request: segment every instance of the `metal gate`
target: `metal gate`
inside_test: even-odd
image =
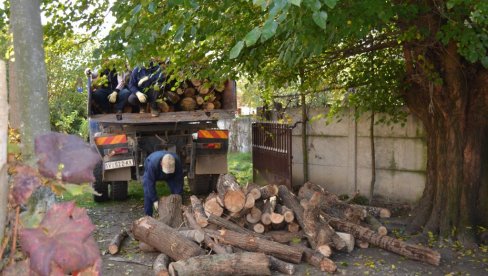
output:
[[[289,125],[285,124],[261,122],[252,123],[252,148],[253,170],[253,182],[258,183],[266,182],[281,185],[285,185],[291,190],[292,170],[291,164],[292,158],[292,130]]]

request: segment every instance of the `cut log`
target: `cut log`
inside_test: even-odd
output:
[[[255,199],[253,194],[248,194],[246,197],[245,203],[244,205],[244,209],[252,209],[250,208],[254,207],[255,203]]]
[[[246,200],[245,196],[236,180],[234,176],[230,174],[222,174],[219,178],[216,188],[220,198],[221,198],[225,208],[231,212],[236,213],[242,210],[244,206]]]
[[[155,248],[143,242],[139,242],[139,249],[143,252],[148,253],[157,252],[159,251]]]
[[[273,208],[272,203],[270,199],[268,199],[264,204],[263,209],[262,207],[261,223],[263,223],[263,225],[270,225],[271,223],[271,213],[273,212]]]
[[[316,249],[316,251],[321,253],[322,255],[326,257],[330,257],[332,254],[332,250],[330,246],[326,244],[325,244],[318,246]]]
[[[182,235],[188,239],[195,241],[197,243],[201,243],[204,239],[204,233],[203,231],[193,230],[179,230],[178,232]]]
[[[292,233],[296,233],[300,231],[300,225],[294,222],[290,222],[292,223],[289,223],[287,227],[288,231]]]
[[[203,254],[203,250],[196,244],[192,241],[188,240],[174,229],[163,223],[151,217],[146,216],[135,221],[132,226],[132,232],[135,238],[136,239],[152,246],[162,253],[163,253],[175,260],[180,260]]]
[[[259,187],[255,184],[251,184],[253,183],[246,185],[246,195],[247,195],[251,194],[255,200],[257,200],[261,198],[261,193]]]
[[[155,260],[153,266],[154,275],[157,276],[168,276],[169,274],[168,269],[169,263],[170,261],[168,256],[164,254],[159,254]]]
[[[251,224],[249,225],[249,229],[251,229],[255,232],[261,234],[265,232],[265,226],[263,224],[259,223],[254,223],[256,224]]]
[[[288,243],[291,241],[301,240],[304,236],[303,232],[298,232],[294,233],[287,231],[270,231],[265,234],[265,235],[271,238],[271,240],[276,242],[283,243]]]
[[[276,185],[272,184],[269,184],[260,188],[261,199],[266,200],[264,199],[269,199],[270,197],[275,196],[278,194],[278,188]]]
[[[240,248],[246,250],[256,252],[261,252],[279,258],[279,259],[293,263],[300,263],[301,259],[302,259],[303,249],[293,247],[268,240],[249,235],[247,235],[228,230],[222,230],[218,231],[205,229],[205,232],[211,236],[219,240],[223,243],[229,244]]]
[[[159,216],[158,220],[167,225],[173,228],[177,228],[181,227],[183,223],[182,212],[181,208],[182,206],[182,199],[181,195],[176,194],[172,194],[168,196],[164,196],[159,199],[158,208],[158,212]]]
[[[205,214],[207,215],[212,214],[216,216],[220,216],[222,215],[224,210],[220,200],[218,199],[218,195],[214,193],[211,193],[206,199],[204,205]]]
[[[275,212],[282,214],[284,218],[285,222],[289,223],[293,221],[294,221],[295,217],[294,216],[293,211],[288,208],[287,207],[280,204],[277,204],[275,207]]]
[[[295,267],[293,264],[282,261],[272,256],[268,256],[271,270],[277,271],[286,275],[291,275],[295,274]]]
[[[192,111],[196,109],[197,105],[196,101],[194,98],[190,97],[186,96],[188,97],[183,98],[180,102],[180,106],[183,111]]]
[[[201,202],[196,196],[193,195],[189,197],[191,202],[193,212],[197,223],[202,227],[206,227],[208,224],[208,220]]]
[[[391,212],[389,209],[380,207],[369,206],[352,204],[352,206],[365,209],[368,214],[374,216],[374,217],[385,218],[390,218],[391,216]]]
[[[208,222],[216,225],[225,229],[228,229],[239,233],[251,235],[255,235],[256,233],[243,227],[223,218],[212,215],[211,214],[208,218]]]
[[[439,253],[428,248],[418,245],[414,245],[386,236],[382,236],[375,232],[367,228],[345,221],[334,218],[324,213],[321,214],[329,221],[331,226],[338,230],[352,234],[355,238],[363,240],[381,248],[406,257],[412,259],[424,262],[437,266],[439,265],[441,257]]]
[[[356,239],[355,242],[356,246],[362,249],[365,249],[369,247],[369,243],[365,241],[359,240],[361,239]]]
[[[252,207],[250,211],[246,216],[246,220],[250,223],[258,223],[261,219],[262,213],[260,209],[256,207]]]
[[[381,224],[377,219],[369,214],[368,214],[365,219],[364,221],[368,226],[371,230],[375,231],[379,234],[383,236],[388,234],[388,231],[386,227]]]
[[[346,244],[347,252],[349,253],[353,251],[355,243],[355,238],[351,234],[342,232],[336,232],[339,236]]]
[[[270,265],[269,257],[268,259],[263,253],[243,252],[244,253],[239,253],[216,255],[211,255],[199,256],[171,263],[169,266],[170,275],[227,275],[231,276],[238,275],[272,275],[269,269]]]
[[[202,231],[204,234],[204,242],[206,245],[208,247],[218,254],[224,254],[228,253],[226,249],[217,243],[210,237],[206,234],[204,232],[200,225],[197,223],[192,212],[190,208],[186,207],[185,209],[184,207],[184,215],[189,226],[191,228],[198,231]]]
[[[109,244],[108,249],[109,253],[112,255],[113,255],[119,252],[121,245],[121,244],[123,241],[128,235],[127,231],[125,230],[123,230],[115,236],[111,241]]]
[[[292,210],[295,216],[296,220],[300,226],[300,227],[304,228],[303,225],[303,212],[304,212],[303,208],[300,204],[295,196],[290,192],[286,186],[282,185],[281,184],[278,188],[278,195],[282,202],[285,206]]]
[[[309,264],[319,269],[324,272],[332,273],[336,271],[337,270],[337,266],[333,261],[328,258],[324,256],[319,252],[313,251],[312,249],[308,248],[303,248],[304,252],[304,260]]]
[[[205,102],[202,96],[196,96],[196,101],[197,105],[201,105]]]

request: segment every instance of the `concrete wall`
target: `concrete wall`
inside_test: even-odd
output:
[[[346,116],[340,121],[327,124],[325,118],[320,118],[321,110],[311,109],[309,115],[312,119],[307,129],[308,136],[309,166],[309,180],[325,186],[329,190],[337,194],[352,194],[357,190],[363,195],[368,195],[371,179],[371,150],[369,132],[369,115],[364,116],[356,123],[351,116]],[[396,125],[392,126],[380,125],[375,125],[376,171],[375,199],[391,202],[413,202],[420,198],[425,184],[426,148],[423,129],[419,121],[410,116],[405,126]],[[301,130],[302,125],[298,124],[293,131],[293,160],[292,164],[293,172],[293,185],[303,185],[303,162]],[[301,120],[301,110],[296,110],[289,112],[293,122]]]

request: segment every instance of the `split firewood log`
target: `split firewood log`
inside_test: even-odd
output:
[[[339,236],[346,244],[347,252],[349,253],[353,251],[355,244],[355,238],[351,234],[342,232],[336,232]]]
[[[230,174],[222,174],[219,178],[216,186],[218,194],[224,204],[224,207],[231,212],[234,213],[241,211],[244,207],[246,199],[244,194],[236,180],[234,176]]]
[[[183,222],[182,213],[181,206],[182,208],[182,199],[181,195],[175,194],[170,195],[161,197],[158,203],[158,213],[159,215],[158,220],[169,226],[174,228],[178,228],[182,226]]]
[[[114,237],[109,244],[108,249],[109,253],[112,255],[117,254],[120,250],[121,245],[123,241],[128,235],[127,231],[124,229]]]
[[[159,254],[155,260],[153,266],[154,275],[157,276],[167,276],[169,275],[168,268],[170,261],[168,256],[164,254]]]
[[[146,216],[135,221],[132,226],[132,232],[135,238],[136,239],[156,248],[160,252],[165,254],[175,260],[180,260],[203,254],[203,250],[196,244],[192,241],[188,240],[174,229],[167,225],[151,217]]]
[[[211,255],[199,256],[171,263],[169,266],[169,271],[171,275],[227,275],[231,276],[238,275],[271,275],[269,258],[264,253],[244,252],[243,253],[239,253],[216,255]]]

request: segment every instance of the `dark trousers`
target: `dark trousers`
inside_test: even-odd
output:
[[[154,91],[153,89],[149,89],[145,94],[147,97],[147,103],[151,105],[150,106],[151,108],[155,108],[157,107],[157,103],[156,101],[158,97],[158,92]],[[138,98],[135,94],[131,94],[128,98],[129,103],[134,106],[139,106],[142,104],[139,100]]]
[[[111,112],[110,101],[109,103],[108,97],[113,91],[109,89],[105,88],[98,88],[92,95],[93,107],[94,114],[109,113]],[[117,100],[115,104],[115,112],[119,111],[123,111],[124,106],[127,104],[130,93],[129,89],[124,88],[119,92],[117,96]]]

